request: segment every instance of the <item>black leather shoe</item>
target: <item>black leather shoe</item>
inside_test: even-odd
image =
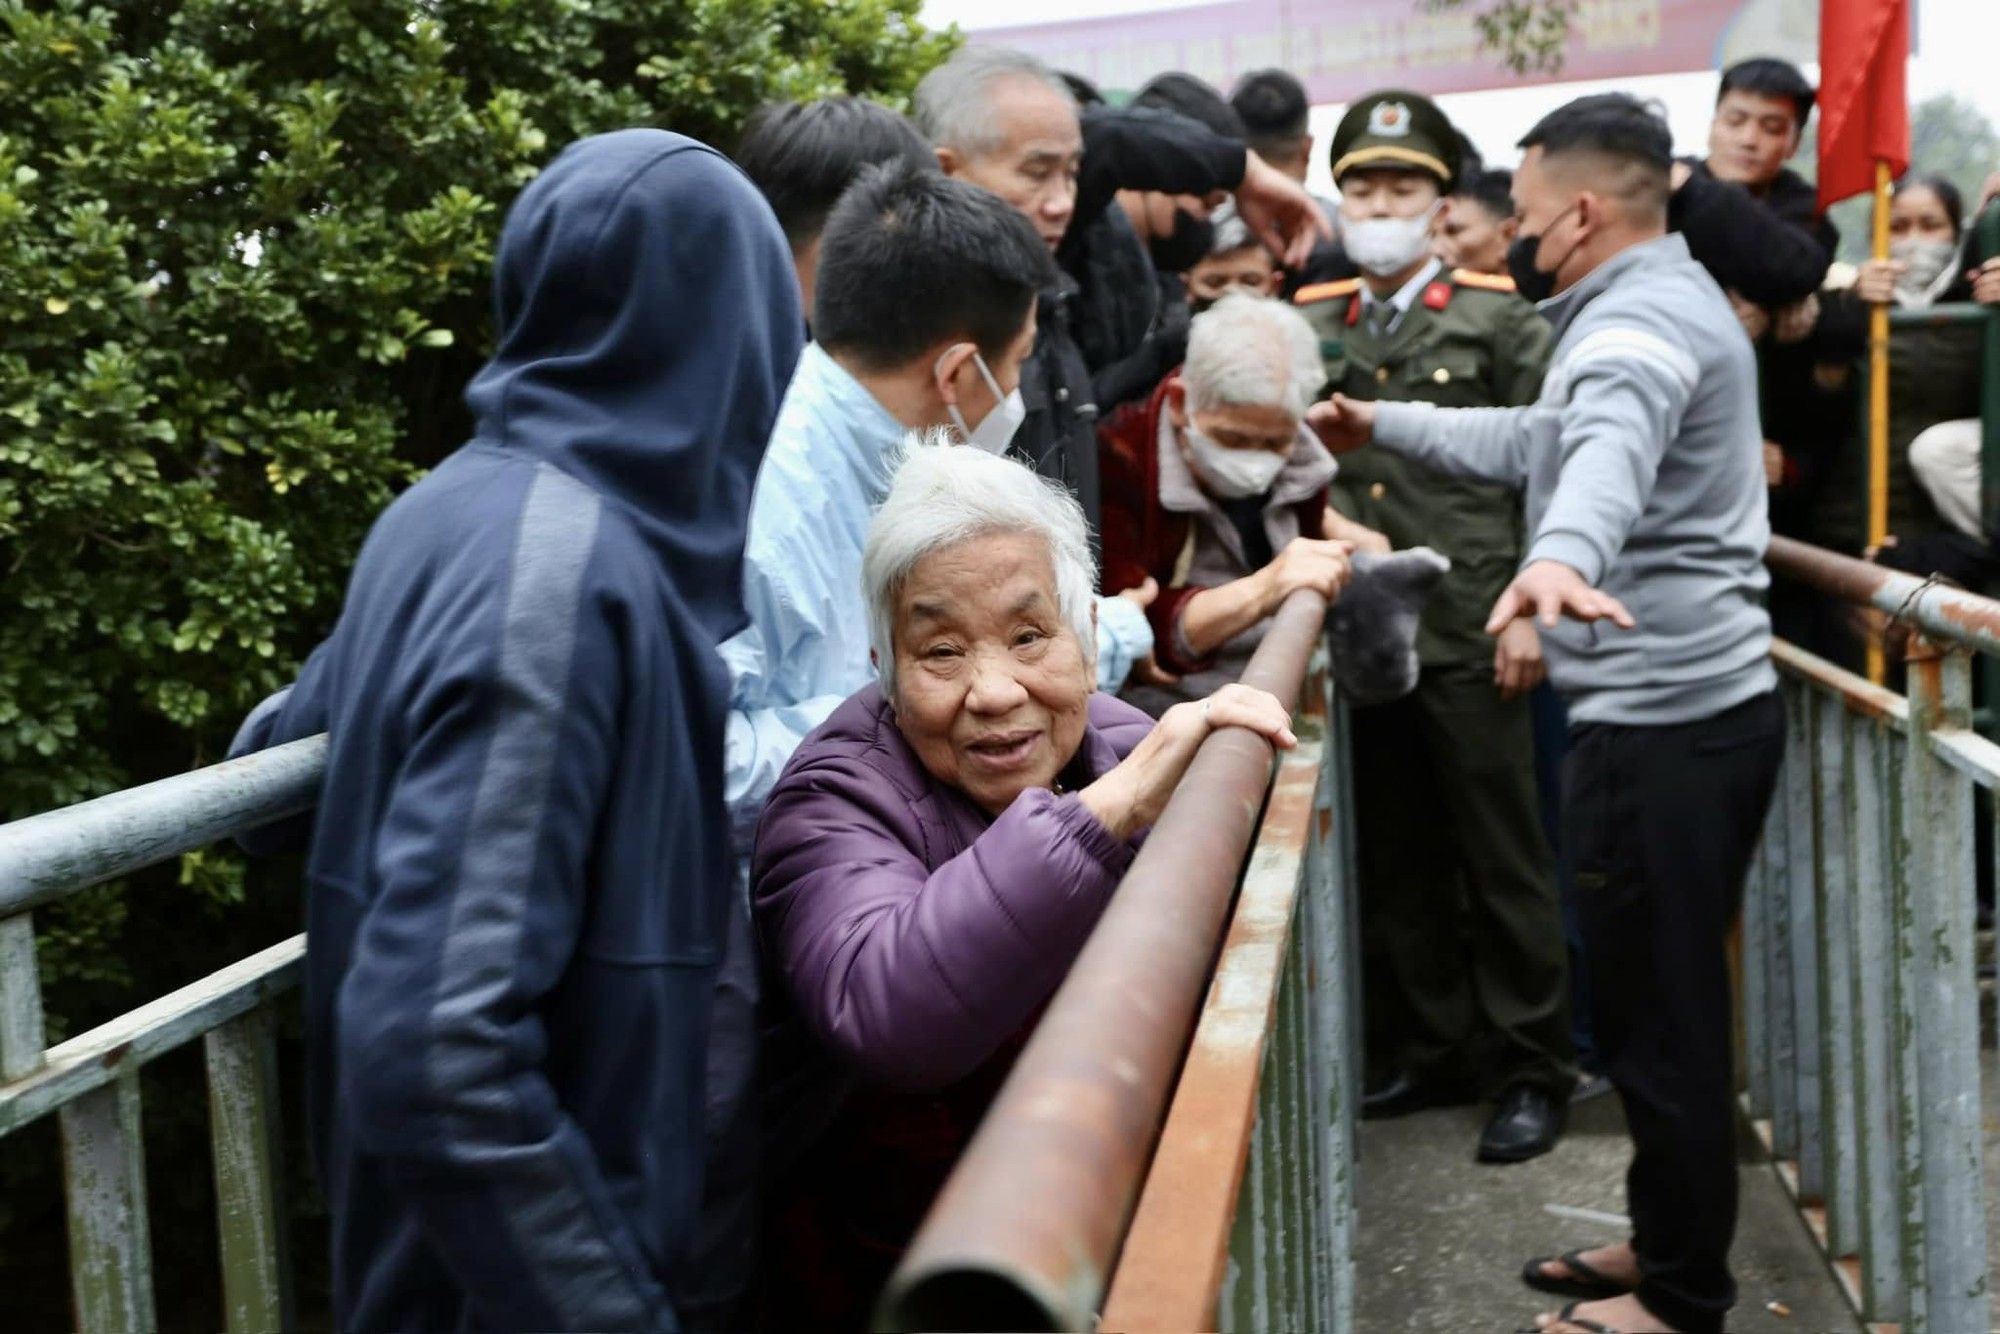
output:
[[[1503,1093],[1496,1110],[1483,1131],[1478,1148],[1478,1161],[1496,1163],[1518,1163],[1543,1155],[1553,1148],[1565,1127],[1567,1108],[1541,1089],[1516,1085]]]
[[[1421,1078],[1406,1071],[1399,1071],[1386,1082],[1364,1092],[1360,1115],[1366,1120],[1390,1119],[1432,1108],[1461,1105],[1475,1100],[1470,1086],[1443,1080]]]

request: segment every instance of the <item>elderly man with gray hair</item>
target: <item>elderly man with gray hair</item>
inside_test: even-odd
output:
[[[1332,601],[1347,583],[1352,552],[1387,553],[1387,538],[1341,516],[1327,504],[1336,461],[1304,425],[1305,413],[1325,381],[1317,339],[1303,317],[1287,305],[1243,294],[1230,294],[1192,321],[1186,364],[1160,384],[1148,401],[1123,408],[1099,429],[1104,492],[1105,589],[1133,587],[1153,578],[1163,591],[1147,610],[1154,628],[1156,672],[1127,689],[1126,698],[1155,713],[1240,675],[1270,616],[1294,590],[1313,589]]]
[[[1150,191],[1208,201],[1233,192],[1246,223],[1280,255],[1304,257],[1316,237],[1331,234],[1326,218],[1300,185],[1264,162],[1240,142],[1178,115],[1156,110],[1094,106],[1080,111],[1067,83],[1043,62],[1025,52],[983,45],[966,47],[928,74],[914,91],[912,113],[920,130],[932,141],[944,172],[991,190],[1026,215],[1069,274],[1041,296],[1036,347],[1024,371],[1021,388],[1026,415],[1013,440],[1012,454],[1072,489],[1093,526],[1100,520],[1100,491],[1094,434],[1099,413],[1090,367],[1076,339],[1077,275],[1071,248],[1063,244],[1103,214],[1121,190]]]

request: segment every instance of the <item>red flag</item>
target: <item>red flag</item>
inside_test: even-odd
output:
[[[1820,207],[1874,188],[1876,161],[1888,160],[1892,176],[1900,177],[1908,168],[1911,149],[1906,73],[1909,50],[1909,0],[1822,0],[1820,23],[1821,86],[1819,95],[1818,200]]]

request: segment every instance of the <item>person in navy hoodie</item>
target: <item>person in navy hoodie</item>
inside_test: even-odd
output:
[[[333,1225],[333,1323],[339,1329],[677,1329],[672,1276],[695,1235],[702,1182],[704,1056],[732,872],[722,789],[727,679],[713,646],[743,627],[740,567],[753,478],[800,347],[803,324],[790,256],[771,211],[739,170],[705,145],[658,130],[626,130],[573,144],[518,198],[501,236],[495,274],[499,348],[467,390],[475,437],[387,509],[364,544],[337,626],[294,683],[246,720],[237,753],[327,730],[331,749],[310,852],[305,996],[311,1138]]]

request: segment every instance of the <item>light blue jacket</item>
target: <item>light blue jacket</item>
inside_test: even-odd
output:
[[[732,684],[726,755],[726,798],[740,863],[746,866],[763,806],[790,757],[804,738],[846,698],[874,680],[860,572],[869,520],[886,495],[907,429],[819,346],[807,345],[788,389],[756,484],[744,565],[744,599],[751,625],[720,647]],[[1131,602],[1113,598],[1099,601],[1096,668],[1100,690],[1120,689],[1134,662],[1152,652],[1151,626]]]

